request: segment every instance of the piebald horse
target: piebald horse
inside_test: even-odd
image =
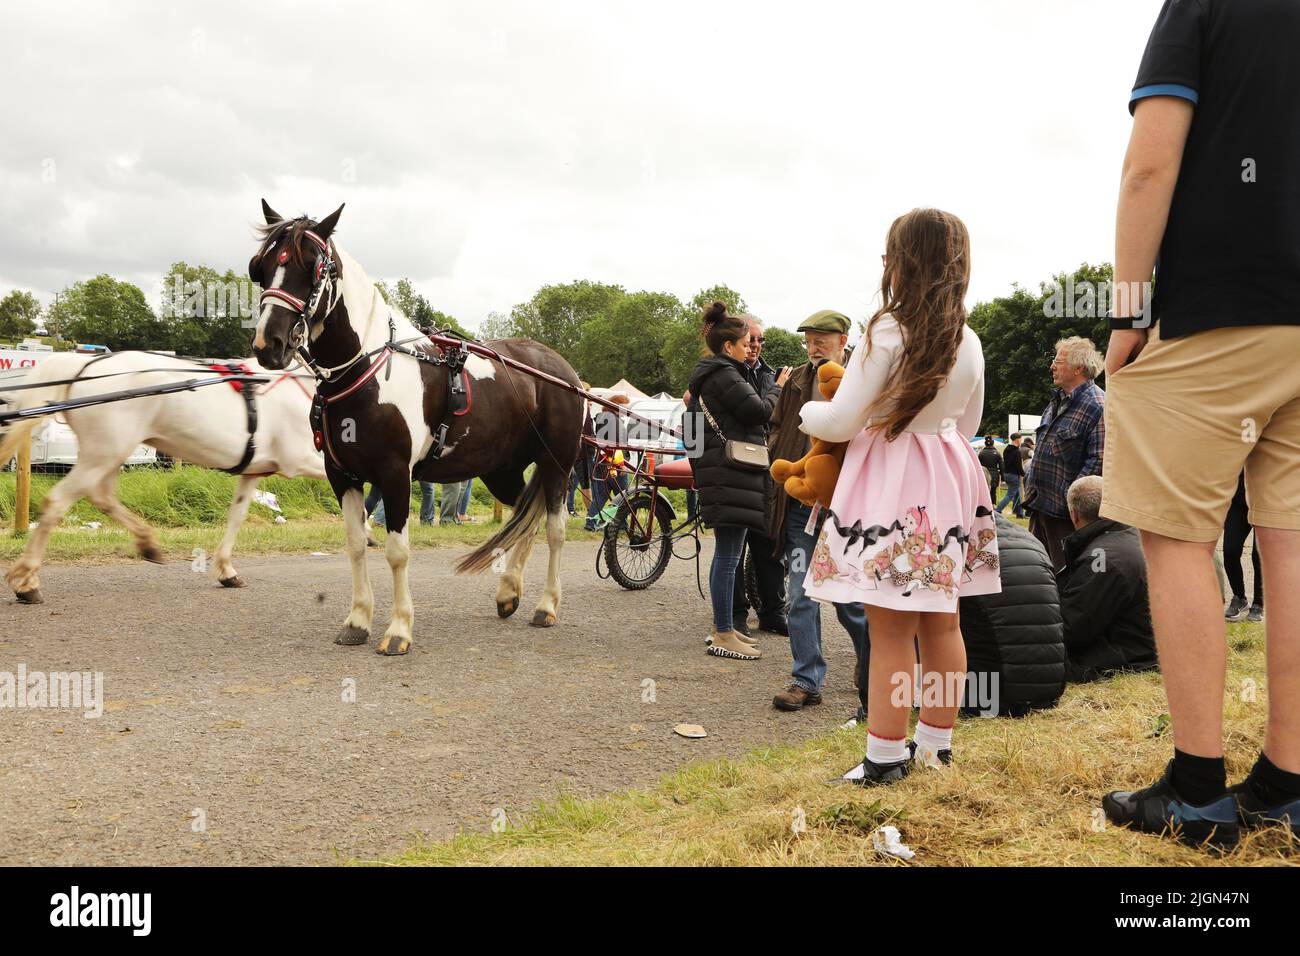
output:
[[[375,604],[366,566],[364,482],[379,486],[384,503],[387,529],[386,556],[394,581],[392,616],[376,650],[385,655],[407,654],[412,641],[413,605],[408,579],[410,491],[413,478],[448,483],[479,477],[498,500],[514,507],[510,518],[494,536],[456,563],[458,574],[504,565],[495,600],[502,619],[516,612],[522,595],[523,571],[540,523],[545,519],[549,556],[547,584],[530,623],[546,628],[555,624],[561,599],[560,564],[567,517],[564,501],[568,477],[580,447],[582,397],[482,357],[433,345],[398,309],[389,306],[365,271],[333,238],[343,207],[317,223],[308,218],[284,219],[263,200],[262,242],[249,263],[249,276],[264,289],[252,351],[266,368],[283,369],[296,355],[318,375],[319,402],[313,425],[325,450],[325,472],[344,514],[353,581],[352,605],[335,642],[349,646],[368,643]],[[577,374],[562,357],[544,345],[524,338],[485,343],[501,354],[579,386]]]

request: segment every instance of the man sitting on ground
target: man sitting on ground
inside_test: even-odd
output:
[[[1070,682],[1088,682],[1119,671],[1144,671],[1157,667],[1156,648],[1149,607],[1146,565],[1137,529],[1113,520],[1100,518],[1103,478],[1089,475],[1072,483],[1067,492],[1068,513],[1076,531],[1065,538],[1062,544],[1066,564],[1056,573],[1068,655],[1067,678]]]

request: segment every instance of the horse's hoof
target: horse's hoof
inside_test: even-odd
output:
[[[519,608],[519,598],[517,597],[508,602],[497,602],[497,611],[500,618],[508,618]]]
[[[553,614],[538,610],[529,624],[533,626],[546,628],[554,626],[557,617]]]
[[[35,605],[44,603],[44,599],[38,588],[23,592],[16,592],[17,603]]]
[[[152,563],[161,564],[165,563],[162,552],[157,546],[149,546],[141,549],[140,554],[144,559]]]
[[[231,577],[220,579],[219,583],[226,588],[242,588],[246,586],[245,582],[237,575]]]
[[[335,639],[335,644],[349,646],[363,645],[368,642],[369,636],[368,630],[363,629],[353,626],[345,626],[339,633]]]
[[[378,644],[376,652],[386,656],[400,656],[408,653],[411,643],[410,638],[402,638],[385,635]]]

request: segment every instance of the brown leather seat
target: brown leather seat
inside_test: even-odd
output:
[[[694,487],[693,473],[688,458],[683,457],[677,460],[660,464],[655,468],[655,475],[661,487],[669,489],[690,489]]]

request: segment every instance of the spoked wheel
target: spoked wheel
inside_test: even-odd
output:
[[[672,512],[670,506],[648,490],[632,493],[620,504],[614,518],[606,527],[603,547],[606,561],[612,577],[625,589],[634,590],[645,589],[662,575],[672,557]]]

